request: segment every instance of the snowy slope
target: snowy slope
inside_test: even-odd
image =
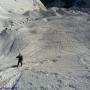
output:
[[[7,14],[8,16],[8,12],[1,7],[0,8],[0,19],[7,19],[8,18]]]
[[[23,13],[28,10],[32,10],[37,9],[37,10],[41,8],[41,9],[45,10],[45,8],[43,4],[38,0],[0,0],[0,6],[6,10],[6,11],[13,12],[20,14]]]
[[[17,90],[90,90],[90,17],[88,14],[77,11],[61,9],[54,8],[51,10],[53,10],[55,14],[51,16],[51,11],[50,13],[50,17],[46,17],[32,20],[30,19],[27,20],[27,16],[23,16],[20,18],[18,17],[13,21],[16,22],[11,30],[7,30],[7,31],[3,30],[0,34],[0,55],[1,53],[0,60],[0,88],[3,87],[7,87],[12,88],[17,87]],[[16,68],[17,61],[15,57],[18,55],[19,51],[21,52],[24,57],[23,67]]]

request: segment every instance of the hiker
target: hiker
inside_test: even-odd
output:
[[[22,65],[23,57],[19,52],[19,55],[15,58],[18,58],[17,68],[18,67],[20,63],[22,68]]]

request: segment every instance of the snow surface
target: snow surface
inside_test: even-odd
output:
[[[16,13],[21,14],[28,10],[36,10],[34,9],[38,10],[41,9],[46,10],[46,9],[43,4],[42,4],[40,0],[0,0],[0,6],[2,7],[7,11],[13,13],[13,12]]]
[[[38,12],[30,14],[35,16],[37,16],[33,18],[30,16],[22,15],[18,15],[16,14],[11,16],[10,15],[8,20],[6,19],[5,21],[5,19],[1,21],[3,25],[0,35],[0,88],[6,87],[8,88],[12,88],[9,90],[13,90],[14,87],[17,87],[17,90],[90,90],[90,15],[78,11],[68,10],[62,9],[52,8],[52,12],[48,11],[42,12],[41,11],[38,17]],[[17,61],[16,56],[17,56],[19,52],[21,52],[24,58],[23,67],[19,67],[19,68],[16,67]],[[14,25],[10,27],[10,20],[12,20]],[[8,28],[8,30],[3,29],[6,25]],[[48,14],[47,16],[45,15]]]

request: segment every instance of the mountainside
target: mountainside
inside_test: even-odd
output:
[[[42,5],[41,1],[37,0],[0,0],[0,6],[3,8],[8,12],[12,12],[20,14],[23,13],[28,10],[34,10],[37,9],[35,10],[41,9],[45,10],[45,8],[43,4]]]
[[[27,12],[23,15],[18,16],[10,19],[14,22],[14,26],[7,30],[4,29],[0,34],[0,88],[6,87],[11,89],[17,87],[17,90],[90,90],[90,71],[89,73],[90,67],[90,20],[90,15],[77,11],[61,9],[56,8],[52,8],[51,10],[44,12],[38,16],[38,15],[33,19],[27,16],[29,12]],[[22,54],[24,58],[23,65],[24,66],[16,68],[17,61],[15,57],[17,56],[19,52],[22,53]],[[10,25],[10,21],[7,21],[8,25],[6,26]],[[33,15],[37,15],[34,13],[30,14]]]
[[[69,8],[71,9],[60,8],[54,7],[47,10],[43,10],[39,9],[43,6],[43,4],[37,4],[38,1],[33,4],[28,0],[10,0],[4,1],[6,0],[0,0],[1,7],[0,8],[0,15],[3,15],[0,19],[0,89],[13,90],[90,90],[90,15],[87,13],[82,12],[75,9],[76,10]],[[23,64],[21,68],[21,66],[17,67],[18,60],[16,58],[19,53],[21,53],[23,57]],[[36,9],[36,8],[37,7],[41,7]],[[43,8],[41,9],[45,9],[47,8]],[[28,6],[29,4],[30,3],[30,6]],[[16,6],[19,5],[19,7]]]

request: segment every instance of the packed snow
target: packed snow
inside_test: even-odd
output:
[[[10,90],[14,90],[16,86],[17,90],[90,90],[90,15],[86,13],[83,13],[79,11],[68,10],[64,9],[52,8],[52,9],[45,11],[37,11],[31,12],[33,11],[28,11],[22,14],[15,13],[14,16],[12,13],[9,17],[9,14],[5,14],[6,17],[1,20],[0,23],[3,25],[0,25],[0,88],[10,88]],[[16,57],[19,53],[20,51],[24,58],[24,59],[22,67],[16,67],[17,63],[17,61]],[[22,1],[20,0],[16,0],[16,1],[20,2]],[[9,30],[5,30],[5,27],[9,28],[7,29]],[[10,18],[5,18],[8,17]],[[12,24],[13,21],[13,26]]]

